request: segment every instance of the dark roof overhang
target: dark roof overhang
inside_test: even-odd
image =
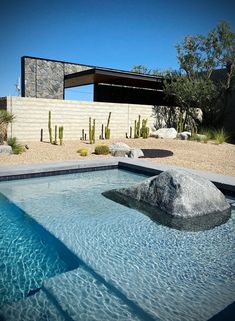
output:
[[[163,83],[164,78],[159,76],[146,75],[129,72],[99,68],[93,68],[91,69],[71,74],[65,76],[64,81],[64,87],[67,88],[92,84],[97,84],[101,83],[115,85],[136,87],[139,88],[162,89]]]

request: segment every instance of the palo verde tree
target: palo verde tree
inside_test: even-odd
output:
[[[131,70],[133,72],[135,72],[141,74],[151,74],[152,72],[153,71],[144,65],[134,65]]]
[[[199,35],[185,37],[182,43],[176,46],[177,52],[177,56],[180,66],[179,72],[171,73],[168,78],[164,83],[164,91],[167,97],[174,97],[175,103],[185,115],[186,121],[188,116],[196,119],[193,111],[197,108],[201,109],[203,113],[203,126],[220,126],[223,122],[228,103],[229,95],[231,95],[233,78],[235,67],[235,35],[231,30],[229,25],[225,22],[220,22],[216,27],[205,36]]]

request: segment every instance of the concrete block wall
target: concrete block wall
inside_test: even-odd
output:
[[[155,117],[153,117],[153,106],[147,105],[139,105],[93,102],[84,102],[78,101],[49,99],[21,97],[7,97],[7,110],[15,115],[15,120],[8,130],[8,137],[13,136],[17,137],[21,141],[40,141],[40,130],[43,129],[44,137],[45,142],[49,140],[48,131],[48,112],[51,111],[52,117],[52,128],[54,134],[54,126],[64,126],[64,140],[79,140],[82,134],[82,129],[84,129],[88,138],[89,124],[89,117],[96,118],[96,138],[98,139],[101,132],[101,128],[102,124],[106,125],[109,113],[112,112],[110,124],[111,133],[111,137],[116,138],[124,138],[127,132],[129,136],[130,126],[132,126],[134,132],[134,122],[140,114],[142,118],[148,118],[148,127],[152,126],[155,122]]]

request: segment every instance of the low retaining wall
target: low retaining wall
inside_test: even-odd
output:
[[[54,133],[54,126],[64,126],[64,140],[79,140],[82,135],[82,129],[84,129],[88,139],[89,117],[96,120],[96,139],[101,133],[101,128],[102,124],[106,125],[109,113],[112,112],[110,124],[111,133],[111,137],[116,138],[124,138],[127,132],[129,136],[130,126],[132,126],[134,133],[134,121],[140,114],[142,119],[148,117],[148,126],[152,127],[156,120],[153,114],[153,106],[147,105],[121,104],[113,103],[91,102],[86,102],[67,100],[45,99],[39,98],[11,97],[6,97],[0,98],[0,108],[6,109],[15,115],[15,119],[8,129],[8,137],[16,137],[22,141],[39,141],[41,129],[43,129],[43,140],[49,140],[48,129],[48,112],[51,111],[52,119],[52,128]]]

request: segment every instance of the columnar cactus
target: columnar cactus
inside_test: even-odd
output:
[[[139,114],[138,118],[137,127],[137,136],[139,139],[140,135],[140,127],[141,121],[141,117]]]
[[[63,141],[63,126],[60,126],[59,129],[59,135],[60,145],[62,145]]]
[[[49,111],[48,116],[48,126],[49,136],[50,142],[52,145],[52,135],[51,120],[51,111]]]
[[[147,127],[147,119],[143,119],[142,122],[141,135],[144,139],[148,138],[149,134],[149,127]]]
[[[109,114],[106,127],[105,128],[105,139],[110,139],[110,132],[109,123],[110,125],[111,112],[109,112]]]
[[[56,145],[57,145],[57,125],[55,125],[55,138],[53,144]]]
[[[91,117],[89,117],[89,138],[90,144],[96,143],[95,142],[95,119],[93,119],[93,124],[92,126]]]

